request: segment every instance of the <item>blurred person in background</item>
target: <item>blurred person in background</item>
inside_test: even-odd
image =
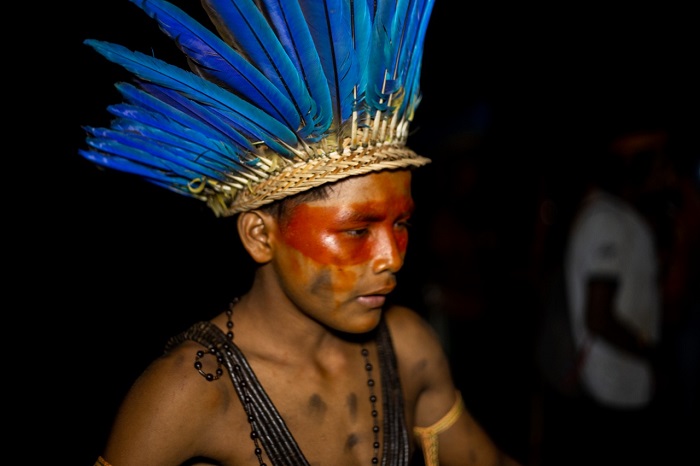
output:
[[[602,144],[592,166],[592,183],[583,198],[572,223],[565,249],[564,268],[567,303],[575,342],[581,352],[580,381],[583,392],[576,418],[568,420],[574,427],[569,451],[565,452],[567,465],[609,464],[657,464],[660,451],[658,405],[660,374],[660,346],[663,316],[661,282],[663,267],[661,260],[669,224],[656,208],[667,184],[669,169],[666,154],[669,133],[666,129],[653,126],[633,126],[609,133],[601,139]]]

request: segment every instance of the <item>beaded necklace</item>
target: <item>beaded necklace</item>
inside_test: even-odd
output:
[[[376,408],[377,398],[375,392],[375,381],[372,375],[373,366],[369,360],[369,350],[362,345],[361,352],[364,359],[365,369],[368,377],[367,384],[370,393],[369,398],[371,405],[371,414],[373,422],[373,456],[371,462],[372,466],[379,464],[379,450],[380,446],[379,437],[380,428],[378,422],[378,412]],[[223,374],[223,358],[216,348],[212,347],[208,352],[201,350],[197,351],[194,367],[206,380],[211,381],[218,380]],[[250,399],[247,393],[247,385],[240,371],[241,367],[237,365],[233,367],[241,381],[241,385],[244,391],[244,406],[251,429],[251,438],[254,443],[254,452],[257,458],[260,466],[267,466],[262,457],[262,449],[259,444],[259,435],[254,426],[255,417],[251,412],[248,406]],[[210,354],[216,357],[217,361],[217,367],[214,373],[208,373],[203,370],[201,360],[206,354]],[[230,305],[226,311],[227,319],[227,331],[226,336],[229,341],[233,342],[233,324],[232,320],[233,308],[238,301],[236,298]]]

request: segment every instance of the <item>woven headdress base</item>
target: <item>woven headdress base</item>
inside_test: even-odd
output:
[[[347,149],[341,154],[336,152],[289,165],[272,175],[231,194],[219,192],[207,199],[207,203],[217,216],[230,216],[240,212],[252,210],[270,203],[327,183],[331,183],[346,178],[383,170],[402,169],[422,166],[430,163],[430,159],[419,155],[404,145],[386,144],[378,147],[363,148],[354,151]]]

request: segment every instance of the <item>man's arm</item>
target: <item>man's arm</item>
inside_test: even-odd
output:
[[[501,450],[478,422],[462,404],[452,378],[449,362],[436,333],[428,323],[414,312],[404,308],[394,308],[387,316],[399,363],[403,368],[401,376],[404,387],[408,392],[407,400],[415,399],[413,426],[417,428],[414,432],[416,439],[424,454],[426,466],[434,466],[433,458],[436,451],[440,466],[519,466],[519,464]]]
[[[519,466],[519,463],[499,449],[479,424],[464,407],[460,393],[456,392],[456,400],[449,412],[438,421],[429,427],[414,427],[414,433],[418,438],[423,453],[426,466],[447,466],[451,465],[460,466],[472,465],[495,466]]]
[[[603,338],[613,345],[637,356],[653,361],[656,353],[648,337],[634,331],[616,318],[614,311],[614,301],[618,286],[618,282],[614,277],[596,276],[588,280],[585,308],[586,312],[585,321],[588,332]]]

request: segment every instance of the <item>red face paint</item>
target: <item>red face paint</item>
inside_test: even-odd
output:
[[[364,263],[381,254],[387,254],[387,248],[395,248],[395,252],[404,258],[408,241],[407,223],[414,206],[410,191],[410,177],[383,176],[376,174],[361,178],[361,182],[342,187],[339,192],[332,193],[330,199],[302,204],[294,208],[281,230],[284,242],[316,262],[321,264],[342,267]]]
[[[384,300],[381,296],[391,292],[396,285],[396,272],[402,267],[408,242],[407,223],[414,208],[410,187],[410,171],[386,171],[346,179],[335,184],[328,198],[305,202],[296,206],[289,205],[276,229],[273,263],[283,289],[305,313],[333,328],[351,332],[365,332],[376,326]]]

